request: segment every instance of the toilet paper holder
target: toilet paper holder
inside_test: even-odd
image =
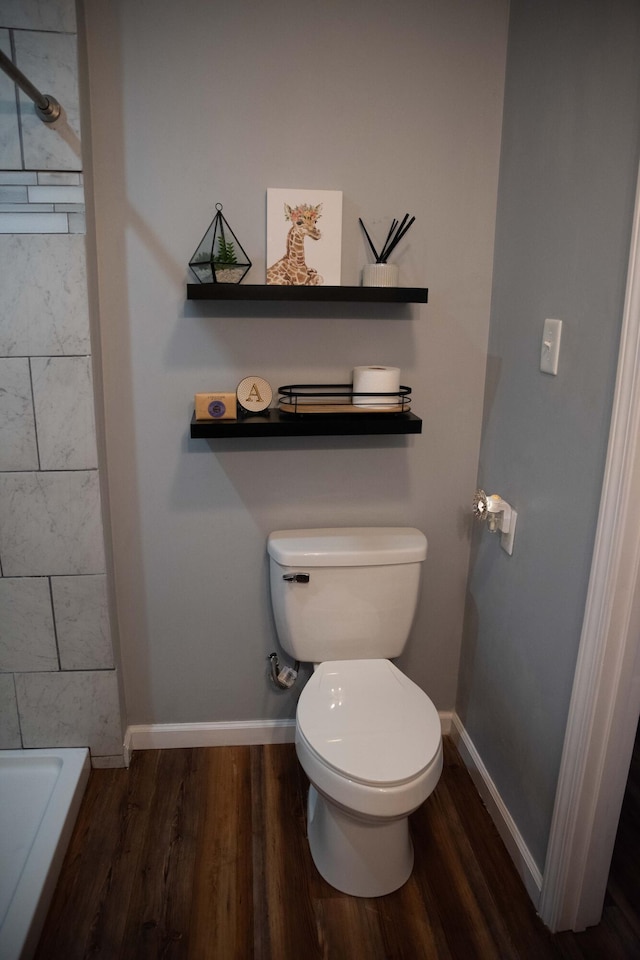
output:
[[[498,494],[487,495],[483,489],[477,489],[474,495],[472,506],[474,517],[480,522],[486,522],[488,531],[501,534],[501,546],[508,554],[512,556],[517,517],[517,513],[510,504]]]

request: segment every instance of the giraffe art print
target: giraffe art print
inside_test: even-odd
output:
[[[267,270],[266,274],[267,284],[293,286],[318,286],[326,283],[339,284],[341,245],[341,216],[342,194],[334,191],[304,191],[268,190],[268,203]],[[321,230],[319,223],[321,219],[323,225]]]
[[[322,235],[316,223],[321,216],[322,204],[315,205],[301,204],[293,208],[287,204],[284,205],[286,219],[292,224],[287,237],[286,254],[267,269],[267,283],[285,285],[322,285],[323,279],[314,268],[308,266],[305,261],[305,237],[318,241]]]

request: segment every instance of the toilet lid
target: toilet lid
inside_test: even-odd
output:
[[[324,763],[350,779],[377,786],[399,785],[415,778],[430,765],[437,753],[441,740],[441,727],[437,710],[424,692],[387,659],[371,660],[331,661],[320,664],[302,691],[297,710],[298,730],[308,745]]]

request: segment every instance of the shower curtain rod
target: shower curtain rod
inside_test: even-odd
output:
[[[6,55],[0,49],[0,67],[23,91],[34,103],[37,114],[43,122],[51,123],[59,118],[61,111],[61,106],[55,98],[49,95],[43,95],[24,75]]]

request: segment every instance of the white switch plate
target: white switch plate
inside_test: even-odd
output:
[[[510,527],[508,533],[501,533],[501,548],[506,551],[509,556],[513,555],[513,550],[517,517],[518,516],[516,511],[512,509],[511,516]]]
[[[562,328],[562,321],[557,319],[546,319],[544,324],[542,342],[540,364],[540,371],[553,375],[557,375]]]

